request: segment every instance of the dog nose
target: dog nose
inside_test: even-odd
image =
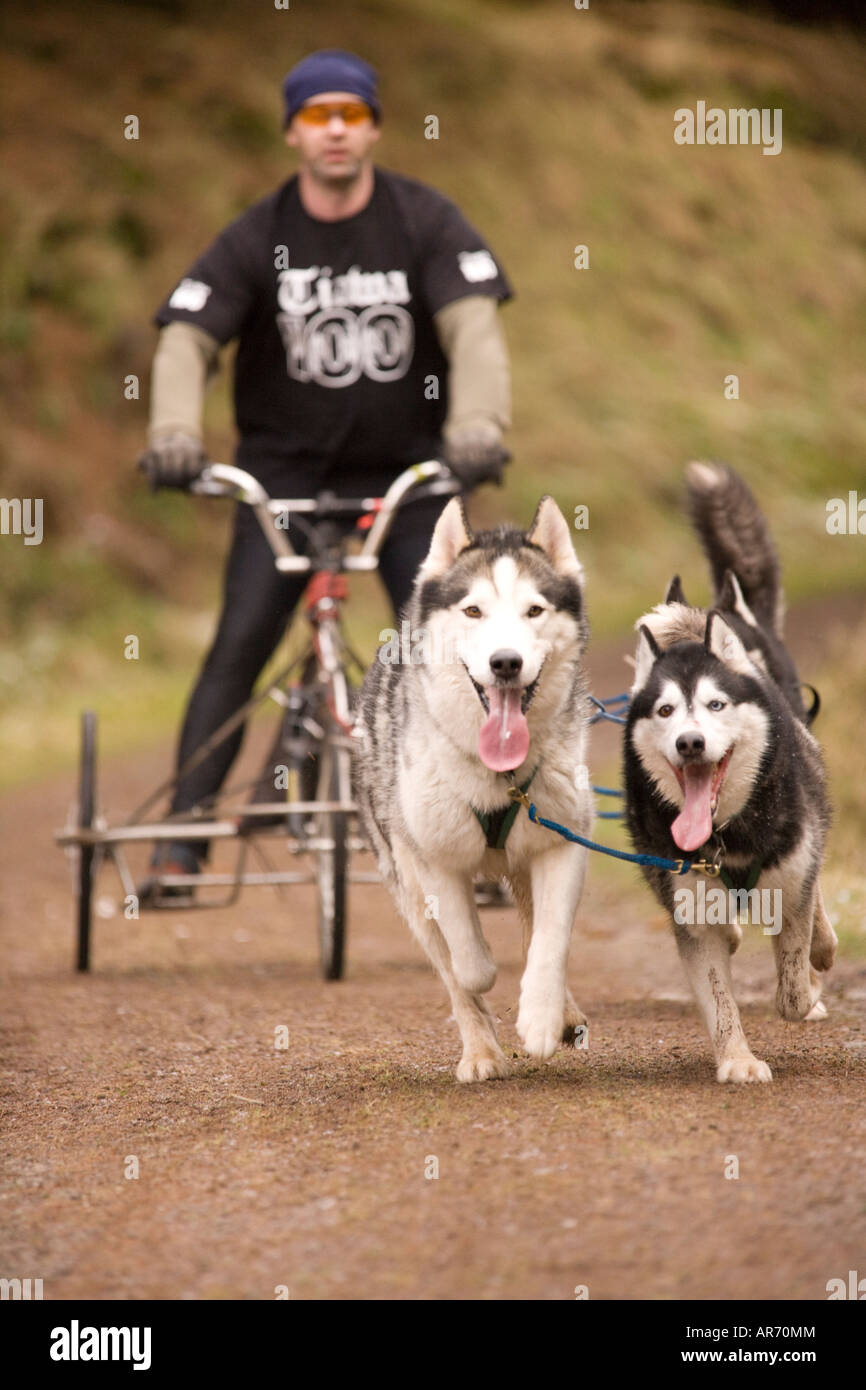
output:
[[[493,653],[489,660],[490,667],[496,677],[502,679],[508,679],[517,675],[523,666],[523,658],[517,651],[510,649],[500,649]]]
[[[676,741],[676,749],[683,756],[690,756],[705,752],[705,737],[699,732],[695,731],[680,734]]]

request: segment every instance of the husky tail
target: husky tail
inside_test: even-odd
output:
[[[765,519],[753,495],[743,480],[728,466],[693,461],[687,468],[688,505],[693,524],[701,540],[710,565],[715,591],[714,602],[719,603],[724,591],[726,571],[731,570],[738,580],[745,601],[761,625],[781,637],[783,610],[779,558]]]

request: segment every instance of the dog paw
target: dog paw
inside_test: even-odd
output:
[[[588,1029],[588,1019],[567,988],[565,997],[564,1020],[561,1042],[564,1046],[575,1047],[579,1040],[585,1047],[585,1040]]]
[[[830,928],[831,940],[824,936],[819,940],[813,939],[810,952],[810,964],[816,970],[822,972],[830,971],[834,963],[838,941],[835,932]]]
[[[776,997],[776,1005],[778,1013],[784,1020],[793,1022],[805,1020],[817,1001],[817,997],[808,986],[793,985],[785,983],[779,986]]]
[[[574,1028],[582,1025],[584,1026],[588,1025],[588,1020],[585,1014],[575,1000],[571,997],[570,992],[567,992],[565,1001],[564,1020],[565,1029],[569,1027]]]
[[[579,1010],[574,1022],[570,1021],[570,1015],[567,1008],[561,1039],[562,1046],[574,1048],[578,1046],[586,1047],[589,1024],[585,1016]]]
[[[562,1011],[550,1011],[546,1013],[521,1011],[517,1021],[517,1031],[526,1052],[531,1056],[544,1061],[552,1056],[564,1039],[565,1028]]]
[[[823,1001],[818,998],[809,1011],[805,1016],[803,1021],[812,1021],[810,1022],[820,1021],[828,1017],[828,1011]]]
[[[456,1072],[457,1082],[468,1083],[506,1078],[511,1074],[511,1068],[503,1053],[497,1050],[488,1049],[464,1052]]]
[[[719,1065],[717,1071],[717,1081],[721,1083],[730,1082],[743,1084],[748,1083],[766,1083],[772,1081],[772,1073],[768,1064],[749,1053],[725,1059]]]
[[[586,1023],[570,1024],[566,1023],[563,1028],[561,1039],[561,1044],[566,1047],[575,1048],[577,1044],[579,1029],[581,1038],[585,1037]]]

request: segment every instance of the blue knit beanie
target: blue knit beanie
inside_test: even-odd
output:
[[[295,65],[283,81],[284,115],[284,129],[288,126],[296,112],[311,98],[328,91],[351,93],[370,105],[377,123],[382,116],[377,94],[377,74],[371,66],[355,54],[335,49],[327,49],[314,52]]]

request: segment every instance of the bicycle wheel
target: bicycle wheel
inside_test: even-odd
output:
[[[347,914],[347,813],[340,811],[318,811],[315,816],[317,841],[322,842],[316,852],[316,873],[318,893],[318,920],[322,976],[328,980],[342,979],[344,966]],[[318,764],[317,801],[340,801],[338,766],[339,752],[327,741],[321,748]]]
[[[77,971],[88,972],[90,965],[90,941],[92,916],[93,870],[95,851],[93,845],[80,845],[77,880]],[[93,711],[87,711],[82,714],[81,727],[81,750],[79,780],[78,818],[77,829],[88,830],[93,826],[95,808],[96,716]]]

